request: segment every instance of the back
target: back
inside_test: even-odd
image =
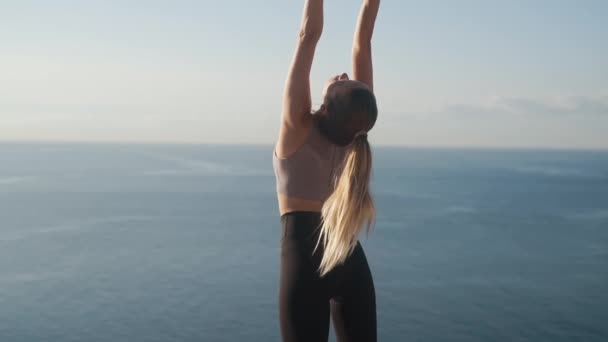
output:
[[[348,147],[343,147],[335,145],[322,135],[316,124],[313,124],[305,141],[296,151],[286,158],[278,158],[276,152],[273,152],[273,164],[276,180],[277,194],[291,198],[295,198],[313,201],[325,201],[334,190],[335,179],[339,176]]]

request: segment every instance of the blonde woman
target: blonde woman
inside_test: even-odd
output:
[[[361,9],[353,43],[353,80],[344,74],[331,78],[324,87],[324,102],[318,110],[312,111],[309,77],[316,47],[323,29],[323,0],[306,0],[298,42],[285,86],[280,132],[274,153],[273,164],[277,182],[278,200],[282,226],[280,291],[279,298],[280,324],[283,341],[327,341],[331,314],[339,341],[376,341],[376,309],[373,279],[363,250],[358,241],[359,232],[370,228],[375,216],[374,204],[369,189],[372,157],[367,135],[376,122],[378,112],[373,87],[371,40],[380,0],[365,0]]]

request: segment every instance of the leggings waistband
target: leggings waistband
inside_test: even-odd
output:
[[[295,211],[284,214],[281,216],[282,236],[284,239],[285,237],[298,239],[317,238],[319,233],[322,220],[321,213],[319,212]]]

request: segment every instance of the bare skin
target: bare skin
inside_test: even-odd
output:
[[[288,73],[283,96],[282,112],[280,130],[275,152],[278,158],[287,158],[303,144],[313,124],[312,106],[310,84],[310,74],[317,44],[322,34],[324,17],[323,8],[323,0],[306,0],[297,44],[293,59]],[[352,55],[352,81],[346,73],[330,78],[324,88],[324,96],[330,87],[350,88],[355,87],[365,87],[373,90],[372,39],[375,22],[381,0],[364,0],[360,12],[353,40]],[[292,211],[320,211],[323,205],[322,201],[313,201],[290,197],[279,194],[278,198],[280,215]]]

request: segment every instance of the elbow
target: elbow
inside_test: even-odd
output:
[[[353,43],[353,47],[352,48],[353,54],[367,53],[367,52],[371,51],[371,39],[365,39],[361,40],[357,40]]]
[[[319,41],[321,37],[322,33],[322,29],[304,29],[299,32],[299,38],[300,42],[311,42],[315,43]]]
[[[356,50],[362,50],[371,49],[372,41],[372,34],[371,30],[367,30],[369,31],[358,31],[355,36],[355,38],[353,42],[353,49]]]

